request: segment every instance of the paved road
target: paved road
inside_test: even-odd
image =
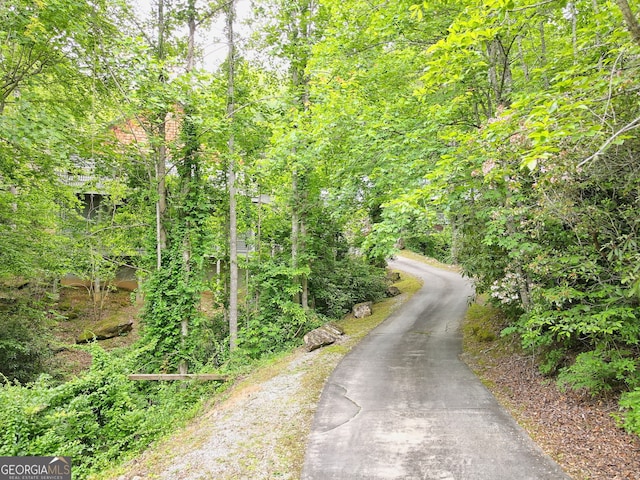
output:
[[[460,322],[467,308],[467,298],[473,292],[468,282],[456,274],[400,258],[391,266],[421,277],[425,286],[406,304],[364,339],[340,364],[329,379],[320,400],[309,439],[302,478],[306,480],[355,479],[502,480],[548,479],[556,480],[569,478],[528,436],[499,405],[491,394],[458,357],[461,352]]]

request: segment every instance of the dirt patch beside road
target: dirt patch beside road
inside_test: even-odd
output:
[[[465,353],[462,358],[479,376],[501,403],[529,433],[532,438],[575,480],[640,480],[640,438],[619,428],[611,414],[619,411],[615,399],[593,399],[586,395],[570,391],[560,392],[553,381],[541,375],[531,356],[527,356],[507,340],[499,338],[501,321],[487,321],[477,318],[471,320],[473,307],[467,316],[467,322],[463,328],[465,335]]]

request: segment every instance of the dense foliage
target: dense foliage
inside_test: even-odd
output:
[[[505,334],[518,335],[545,373],[556,377],[561,388],[583,389],[594,395],[619,393],[626,427],[640,434],[640,291],[638,129],[639,5],[625,0],[489,0],[371,2],[362,0],[254,1],[253,52],[233,40],[234,2],[156,1],[149,12],[136,11],[119,0],[27,2],[12,0],[0,5],[0,236],[0,360],[3,433],[0,454],[63,453],[80,457],[81,474],[102,468],[120,450],[135,450],[172,421],[149,412],[201,390],[135,386],[124,379],[128,369],[170,372],[233,366],[299,344],[304,332],[348,310],[355,303],[384,295],[384,260],[402,245],[457,264],[510,316]],[[86,375],[60,385],[39,378],[54,347],[58,278],[69,272],[86,281],[98,319],[108,281],[123,264],[136,268],[145,296],[141,342],[132,348],[137,362],[119,364],[99,349],[93,349],[94,365]],[[225,16],[229,51],[222,63],[205,67],[197,42],[214,20]]]
[[[425,190],[445,197],[454,226],[461,231],[455,245],[457,259],[476,280],[478,288],[490,292],[493,298],[512,313],[514,324],[504,332],[520,334],[524,346],[540,356],[544,373],[559,373],[560,384],[599,394],[610,391],[627,392],[640,386],[638,343],[640,339],[638,280],[638,202],[637,137],[632,134],[637,122],[636,76],[639,50],[623,23],[618,5],[549,4],[516,7],[511,1],[479,6],[468,5],[454,20],[448,35],[429,48],[428,64],[432,67],[422,78],[421,94],[428,98],[432,89],[444,86],[450,91],[447,100],[465,108],[466,114],[477,113],[474,129],[447,128],[443,133],[450,146],[429,178],[434,182]],[[453,83],[436,68],[445,62],[457,69],[475,63],[475,70],[489,72],[484,78],[467,69]],[[486,92],[484,101],[473,97],[478,90]],[[450,112],[450,118],[460,118],[460,112]],[[497,54],[491,48],[498,41]]]
[[[147,448],[152,441],[175,428],[177,423],[183,422],[196,412],[200,402],[215,391],[215,384],[206,382],[184,388],[177,383],[131,382],[126,376],[137,368],[141,351],[108,353],[94,345],[90,350],[94,359],[91,369],[82,376],[58,386],[45,376],[32,385],[23,386],[18,383],[6,383],[0,390],[0,451],[4,456],[36,456],[67,455],[73,457],[73,478],[86,478],[89,473],[95,473],[113,466],[114,462]]]

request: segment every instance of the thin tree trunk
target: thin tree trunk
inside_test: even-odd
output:
[[[166,172],[166,114],[159,117],[158,135],[161,140],[156,151],[156,167],[157,199],[156,206],[157,264],[157,270],[161,269],[162,263],[162,252],[167,248],[167,236],[164,224],[164,218],[166,213],[167,205]],[[165,27],[164,20],[164,0],[158,0],[158,22],[157,57],[161,62],[164,58],[164,31]],[[160,75],[159,82],[165,82],[164,74]]]
[[[577,14],[574,9],[574,12],[572,18],[572,43],[573,49],[574,63],[577,63],[578,59],[577,36]]]
[[[309,310],[309,297],[308,280],[307,275],[302,275],[301,282],[301,288],[302,286],[301,295],[301,305],[304,311]],[[306,226],[305,221],[301,221],[300,228],[301,242],[301,246],[303,250],[305,248]]]
[[[602,51],[602,38],[600,34],[600,26],[601,26],[599,18],[600,10],[598,0],[592,0],[592,5],[595,18],[596,26],[596,37],[597,51],[600,52]],[[603,68],[602,57],[602,53],[598,57],[598,69],[600,72]]]
[[[166,213],[167,205],[166,172],[166,148],[164,141],[166,134],[166,126],[163,120],[158,129],[158,134],[162,141],[158,147],[156,153],[156,175],[157,191],[156,214],[157,248],[157,269],[159,270],[162,265],[162,252],[167,248],[167,236],[164,224],[164,218]]]
[[[292,172],[292,202],[291,225],[291,264],[294,271],[298,266],[299,244],[300,231],[299,206],[299,200],[298,177],[297,171],[295,168]],[[300,303],[300,295],[297,291],[294,297],[294,302]],[[299,282],[299,278],[296,274],[294,281],[297,285]]]
[[[527,83],[530,81],[529,70],[528,64],[526,62],[522,45],[522,37],[518,36],[517,42],[518,46],[518,53],[522,67],[524,78]]]
[[[634,41],[640,46],[640,26],[638,21],[631,9],[627,0],[616,0],[617,5],[621,11],[628,29]]]
[[[255,245],[256,259],[260,267],[262,255],[261,251],[262,247],[261,241],[262,227],[262,191],[260,186],[258,183],[257,211],[257,215],[256,236]],[[259,289],[256,288],[252,299],[253,303],[251,310],[253,312],[257,312],[259,308],[260,294]],[[249,289],[249,276],[247,276],[247,292]]]
[[[195,0],[189,0],[187,13],[188,17],[187,21],[189,30],[187,46],[186,71],[188,73],[192,71],[194,67],[195,61],[195,44],[196,22],[196,15]]]
[[[540,44],[540,51],[541,69],[543,73],[543,81],[545,89],[549,89],[550,85],[548,76],[546,72],[547,59],[546,50],[546,42],[544,24],[544,20],[541,20],[539,24]]]
[[[296,270],[299,266],[299,254],[304,251],[305,206],[308,202],[305,190],[300,188],[301,173],[296,166],[292,174],[292,213],[291,244],[292,267]],[[291,81],[300,111],[307,111],[309,107],[309,85],[305,70],[308,60],[306,56],[297,59],[297,65],[292,65],[291,71]],[[303,3],[298,11],[297,24],[291,28],[296,32],[293,36],[294,43],[298,41],[308,44],[312,34],[313,23],[310,19],[314,7],[312,2]],[[308,309],[308,281],[305,275],[296,275],[294,281],[300,288],[300,293],[295,294],[294,301],[302,306],[304,310]],[[293,153],[295,157],[297,147],[293,146]],[[304,165],[301,169],[304,173]]]
[[[487,52],[489,59],[489,80],[493,91],[496,108],[501,107],[508,107],[511,102],[512,78],[511,69],[509,63],[508,54],[499,38],[496,37],[487,44]]]
[[[227,115],[231,126],[229,134],[228,145],[229,154],[228,177],[229,199],[230,274],[229,313],[230,350],[234,350],[237,346],[238,326],[238,269],[237,236],[236,188],[235,184],[236,178],[234,155],[235,151],[233,125],[235,113],[234,93],[235,69],[235,46],[233,29],[235,12],[234,0],[230,0],[227,7],[227,37],[229,50],[227,59],[228,67],[228,86]]]
[[[18,190],[16,186],[12,185],[8,188],[10,193],[14,198],[15,199],[11,204],[11,211],[13,212],[14,216],[15,217],[18,211],[18,206],[17,202]],[[18,227],[17,226],[16,224],[12,222],[10,226],[11,229],[14,230]]]

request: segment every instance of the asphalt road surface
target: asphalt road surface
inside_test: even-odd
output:
[[[308,441],[302,478],[306,480],[357,479],[493,480],[568,479],[558,465],[546,455],[499,405],[493,396],[458,357],[461,352],[461,336],[459,326],[473,292],[469,282],[456,274],[399,257],[391,266],[421,277],[425,285],[414,297],[365,338],[342,361],[330,377],[322,393]]]

